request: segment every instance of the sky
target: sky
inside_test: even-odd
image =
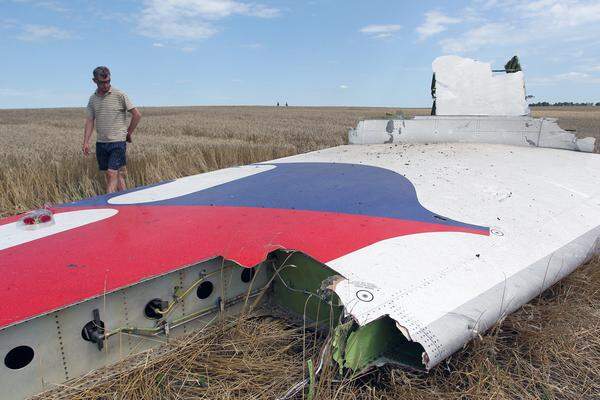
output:
[[[491,63],[494,68],[501,68],[512,55],[519,54],[525,75],[527,92],[535,101],[600,102],[600,0],[480,0],[432,1],[372,0],[122,0],[116,1],[0,0],[0,108],[83,107],[95,88],[91,81],[92,69],[100,64],[111,68],[113,85],[127,92],[135,104],[141,106],[194,105],[272,105],[276,102],[307,106],[355,106],[430,107],[431,61],[444,54],[456,54]]]

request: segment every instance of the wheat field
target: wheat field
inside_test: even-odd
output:
[[[312,399],[600,399],[600,260],[595,260],[541,295],[426,375],[397,368],[385,368],[352,381],[340,379],[325,367],[313,388]],[[51,399],[240,399],[276,398],[306,375],[306,358],[316,358],[325,339],[278,319],[243,316],[234,324],[218,324],[155,352],[144,363],[133,360],[102,371],[93,378],[75,383],[40,398]],[[401,113],[406,116],[429,114],[427,109],[370,108],[252,107],[171,107],[142,109],[143,119],[128,150],[128,185],[132,187],[226,167],[268,160],[346,143],[347,130],[364,118],[383,118]],[[85,157],[81,154],[84,109],[45,109],[41,110],[0,110],[0,215],[11,215],[39,207],[46,203],[60,203],[103,193],[104,182],[93,156]],[[600,108],[550,108],[533,109],[534,116],[558,117],[563,128],[578,130],[580,135],[600,138]],[[299,398],[310,396],[305,391]]]
[[[142,108],[143,120],[134,135],[134,143],[128,148],[128,186],[138,186],[221,168],[258,162],[343,144],[348,130],[361,118],[383,117],[388,113],[396,113],[395,109],[350,108],[242,107],[174,107],[170,108]],[[84,113],[83,109],[48,109],[44,110],[0,110],[0,214],[13,214],[42,206],[45,202],[58,203],[87,197],[104,192],[104,179],[98,172],[94,155],[84,158],[81,153]]]

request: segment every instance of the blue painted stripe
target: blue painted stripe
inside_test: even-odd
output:
[[[382,168],[357,164],[329,163],[283,163],[270,170],[190,194],[167,200],[143,204],[156,206],[165,205],[173,206],[180,205],[251,207],[319,211],[373,216],[425,222],[487,230],[487,228],[451,220],[425,209],[419,202],[414,186],[407,178],[393,171]],[[106,206],[111,194],[68,204],[70,206]]]

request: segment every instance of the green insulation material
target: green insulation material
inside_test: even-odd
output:
[[[340,330],[338,340],[334,342],[334,358],[341,370],[349,369],[355,372],[360,372],[371,366],[388,362],[409,366],[414,368],[423,369],[422,356],[424,349],[420,344],[407,340],[397,327],[394,321],[388,317],[384,317],[361,327],[354,323],[350,333],[344,325],[337,326],[336,331]]]
[[[302,253],[281,250],[272,254],[274,262],[271,273],[273,274],[272,295],[274,302],[285,309],[310,321],[329,326],[332,331],[332,359],[338,365],[340,374],[344,374],[348,370],[358,373],[374,365],[380,365],[390,362],[420,369],[424,368],[422,357],[424,350],[420,344],[407,340],[397,327],[395,321],[388,317],[384,317],[361,327],[351,319],[343,323],[339,323],[343,308],[338,297],[332,291],[321,290],[331,283],[333,279],[340,278],[332,269]]]
[[[276,303],[288,310],[298,315],[305,316],[310,321],[330,324],[332,327],[336,325],[343,307],[339,305],[339,299],[335,294],[329,293],[330,299],[323,300],[324,294],[320,290],[324,281],[337,275],[334,271],[321,263],[300,252],[286,252],[282,251],[275,254],[275,265],[272,272],[278,274],[273,280],[273,298]]]

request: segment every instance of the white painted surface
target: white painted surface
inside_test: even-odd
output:
[[[435,58],[432,65],[436,80],[436,115],[493,115],[516,116],[529,114],[529,109],[525,97],[524,77],[522,72],[493,74],[491,64],[452,55]]]
[[[54,224],[44,226],[37,229],[27,229],[18,222],[11,223],[0,226],[0,250],[2,250],[49,236],[72,229],[84,226],[113,216],[119,212],[114,209],[92,209],[86,210],[72,211],[54,214]]]
[[[233,181],[273,169],[276,166],[268,165],[249,165],[224,169],[181,178],[171,182],[132,192],[114,197],[108,200],[109,204],[119,205],[134,204],[141,204],[170,199],[186,195]]]
[[[492,227],[496,235],[484,236],[462,233],[427,233],[392,238],[358,250],[327,264],[347,278],[336,286],[336,290],[347,310],[362,325],[388,315],[405,328],[410,338],[422,344],[429,358],[428,368],[435,365],[458,349],[476,334],[487,329],[505,314],[511,312],[569,273],[589,257],[597,248],[600,235],[600,155],[548,149],[493,145],[457,143],[453,144],[396,144],[340,147],[288,158],[277,162],[349,162],[387,168],[405,176],[414,184],[420,203],[427,209],[458,221]],[[366,289],[373,294],[373,299],[368,302],[358,300],[357,291]]]

